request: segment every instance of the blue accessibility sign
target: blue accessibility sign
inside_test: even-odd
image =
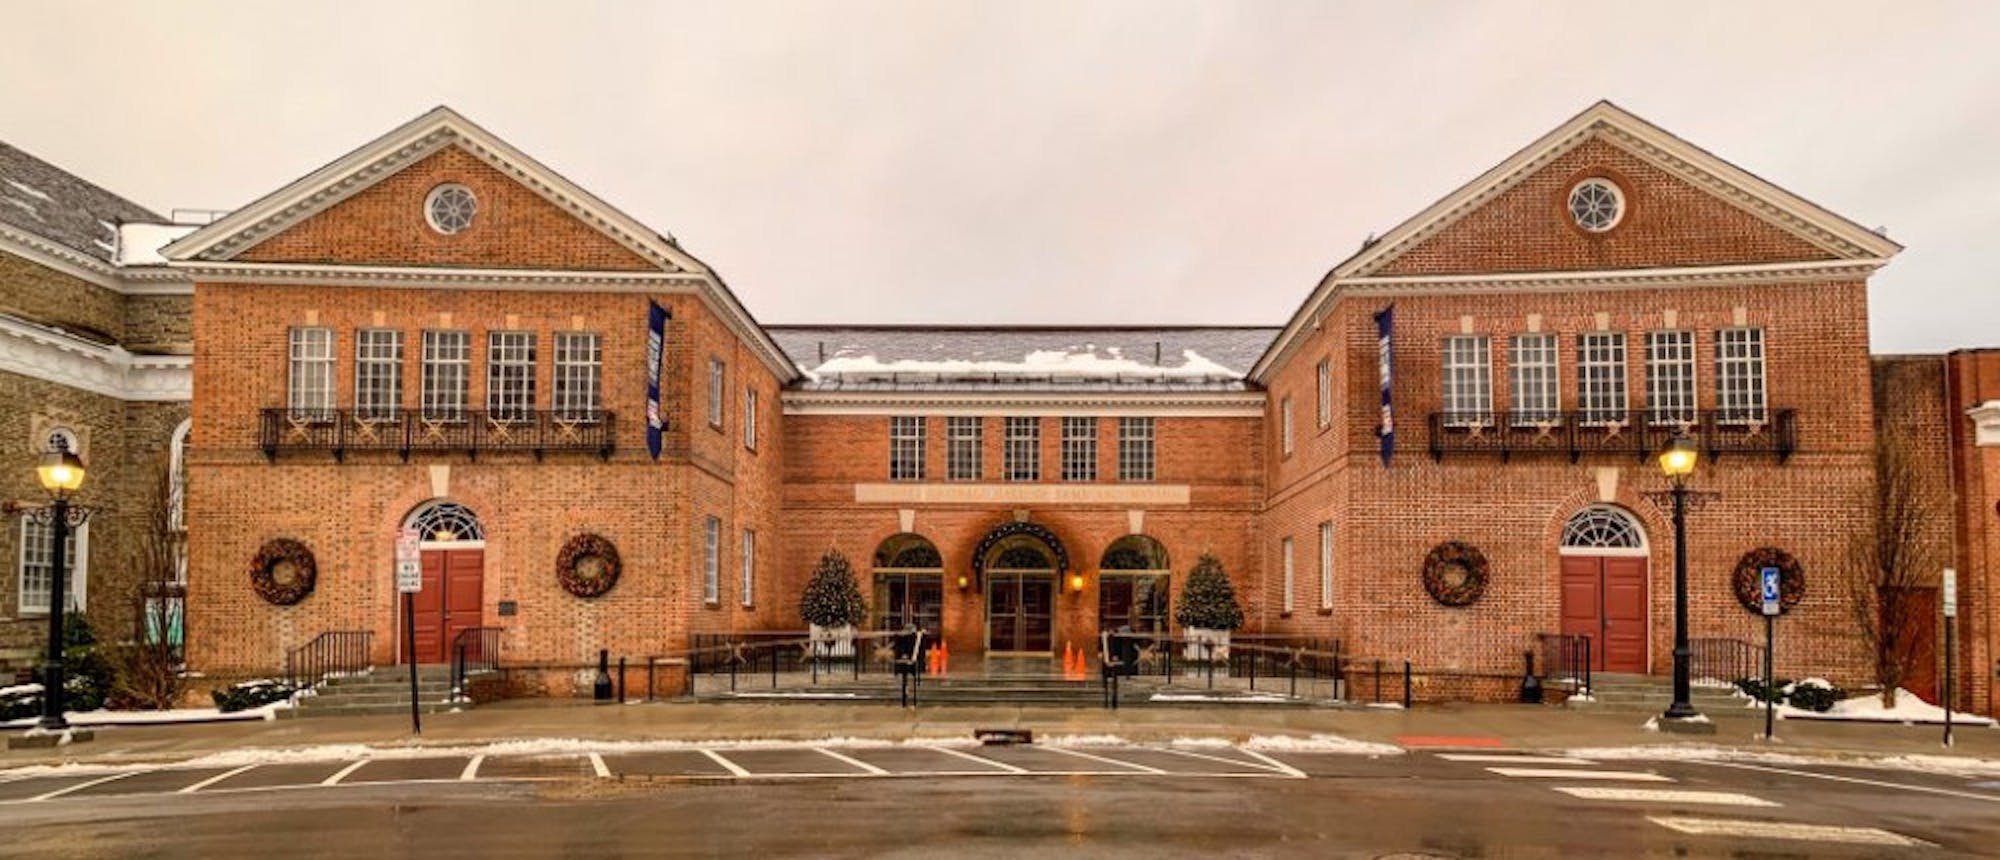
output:
[[[1781,592],[1780,577],[1780,570],[1776,567],[1765,567],[1761,569],[1762,581],[1762,614],[1769,616],[1779,615],[1781,610],[1780,603]]]

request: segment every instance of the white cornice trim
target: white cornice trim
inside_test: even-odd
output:
[[[0,370],[127,401],[187,402],[192,397],[192,358],[188,356],[137,355],[116,347],[90,342],[57,330],[44,328],[7,317],[0,317]]]
[[[1264,415],[1265,397],[1261,392],[1170,393],[948,392],[841,392],[787,391],[780,396],[784,415],[823,415],[858,416],[909,415],[1049,417],[1053,416],[1216,417],[1255,418]]]
[[[694,273],[634,272],[520,269],[408,267],[238,262],[189,262],[178,267],[200,282],[271,284],[334,284],[388,288],[530,290],[564,286],[590,287],[599,291],[666,292],[686,291],[706,283],[705,277]]]
[[[0,224],[0,252],[20,257],[31,263],[117,293],[129,295],[192,295],[192,281],[184,275],[162,267],[124,269],[35,234]]]
[[[1965,411],[1975,425],[1975,446],[1980,447],[2000,446],[2000,400],[1990,400]]]
[[[1766,284],[1808,282],[1865,278],[1888,261],[1881,258],[1843,261],[1585,271],[1382,277],[1335,279],[1335,290],[1343,295],[1382,296],[1484,292],[1537,292],[1599,290],[1679,288],[1748,283]]]

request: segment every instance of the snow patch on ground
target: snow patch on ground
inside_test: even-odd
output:
[[[1968,777],[2000,776],[2000,760],[1955,756],[1912,754],[1892,756],[1815,756],[1741,749],[1704,744],[1674,744],[1625,747],[1579,748],[1559,751],[1564,755],[1595,760],[1647,761],[1734,762],[1776,765],[1816,765],[1837,764]]]
[[[1078,735],[1049,735],[1035,739],[1035,745],[1055,747],[1091,747],[1132,746],[1133,742],[1121,736],[1104,734],[1082,734]]]
[[[1170,740],[1168,746],[1185,748],[1208,749],[1222,749],[1234,746],[1228,739],[1215,737],[1183,737]]]
[[[1223,703],[1284,703],[1294,701],[1288,697],[1274,694],[1221,695],[1172,693],[1156,693],[1151,696],[1150,701],[1159,702],[1200,702]]]
[[[99,710],[67,713],[66,718],[72,725],[84,727],[151,725],[266,720],[276,719],[276,712],[292,707],[290,701],[278,701],[254,708],[233,712],[223,712],[214,708],[197,708],[156,711],[121,711]],[[13,728],[34,725],[40,717],[25,717],[1,723],[0,727]]]
[[[1830,711],[1823,713],[1782,706],[1778,710],[1788,718],[1828,720],[1844,720],[1936,724],[1943,724],[1945,717],[1944,709],[1926,702],[1907,690],[1898,689],[1897,705],[1893,708],[1883,708],[1879,695],[1873,693],[1836,702]],[[1991,726],[1994,720],[1981,716],[1954,712],[1951,718],[1954,725]],[[1808,679],[1799,683],[1806,684],[1818,679]]]
[[[1313,752],[1367,755],[1399,755],[1405,752],[1402,748],[1393,745],[1362,741],[1331,734],[1314,734],[1307,737],[1264,735],[1254,736],[1239,746],[1244,749],[1265,752]]]

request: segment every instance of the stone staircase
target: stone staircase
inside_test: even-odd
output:
[[[1672,701],[1672,679],[1670,675],[1641,675],[1600,673],[1594,676],[1591,700],[1570,699],[1567,704],[1571,708],[1637,713],[1642,712],[1661,713]],[[1733,713],[1744,710],[1748,700],[1739,696],[1733,687],[1706,686],[1698,684],[1691,688],[1691,704],[1704,714]]]
[[[410,710],[410,681],[407,666],[377,667],[366,674],[330,679],[317,688],[314,695],[300,697],[296,712],[299,717],[407,714]],[[418,699],[420,713],[437,713],[469,708],[470,702],[454,704],[450,702],[450,666],[425,666],[418,669]]]

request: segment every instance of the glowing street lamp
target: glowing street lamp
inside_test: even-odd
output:
[[[1684,720],[1699,716],[1698,711],[1691,705],[1690,672],[1691,654],[1688,635],[1687,552],[1685,521],[1688,494],[1687,481],[1698,463],[1699,451],[1694,441],[1684,435],[1676,435],[1658,457],[1661,470],[1671,482],[1673,505],[1672,517],[1675,544],[1673,686],[1673,699],[1664,715],[1667,719]]]
[[[70,505],[70,498],[83,484],[87,472],[80,458],[69,450],[66,441],[58,437],[36,468],[38,482],[54,497],[51,505],[33,510],[28,514],[35,522],[51,527],[52,536],[47,661],[43,667],[41,681],[43,688],[43,714],[38,724],[42,730],[61,731],[69,727],[65,717],[64,623],[67,609],[66,546],[70,532],[87,522],[90,510]]]

